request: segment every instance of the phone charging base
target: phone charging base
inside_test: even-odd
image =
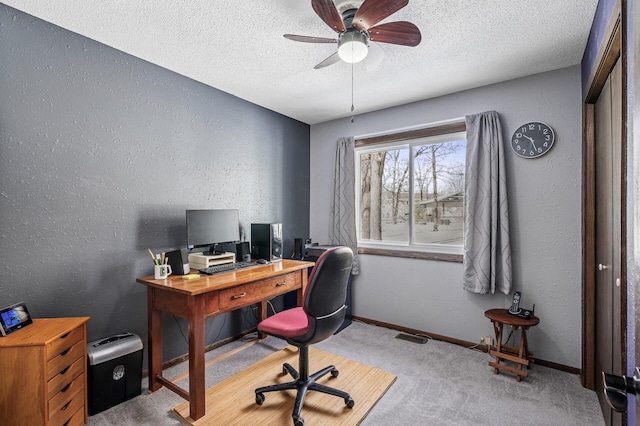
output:
[[[522,309],[521,308],[513,309],[513,307],[512,307],[508,309],[508,313],[512,315],[520,315],[522,313]]]

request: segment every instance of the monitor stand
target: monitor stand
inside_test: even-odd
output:
[[[206,250],[201,253],[204,255],[210,255],[208,256],[219,255],[224,254],[221,244],[216,243],[216,244],[211,245],[208,251],[206,251]]]

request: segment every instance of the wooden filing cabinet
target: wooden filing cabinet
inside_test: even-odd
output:
[[[5,337],[0,337],[0,409],[2,425],[28,425],[69,426],[86,424],[88,412],[87,397],[86,325],[88,317],[71,318],[34,319],[32,324]]]

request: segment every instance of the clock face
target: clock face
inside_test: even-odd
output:
[[[534,158],[542,156],[550,150],[555,140],[555,135],[553,129],[549,126],[540,122],[531,122],[522,125],[514,132],[511,141],[511,147],[514,152],[521,157],[526,158]]]

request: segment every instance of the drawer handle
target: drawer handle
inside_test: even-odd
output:
[[[70,368],[70,366],[65,367],[63,370],[61,370],[59,374],[63,375],[63,374],[67,373],[67,372]]]
[[[274,286],[279,287],[286,285],[286,282],[282,282],[280,283],[276,283],[276,285]]]
[[[71,332],[68,332],[60,336],[61,339],[65,339]]]
[[[67,349],[61,352],[60,355],[61,356],[63,356],[67,355],[71,348],[67,348]]]
[[[63,406],[60,410],[61,411],[65,411],[71,403],[73,401],[69,401],[68,403]]]
[[[63,388],[61,390],[62,393],[67,392],[71,385],[71,383],[70,383],[68,384]]]
[[[233,295],[232,298],[233,300],[242,298],[246,296],[246,292],[241,293],[243,294],[237,295]]]

